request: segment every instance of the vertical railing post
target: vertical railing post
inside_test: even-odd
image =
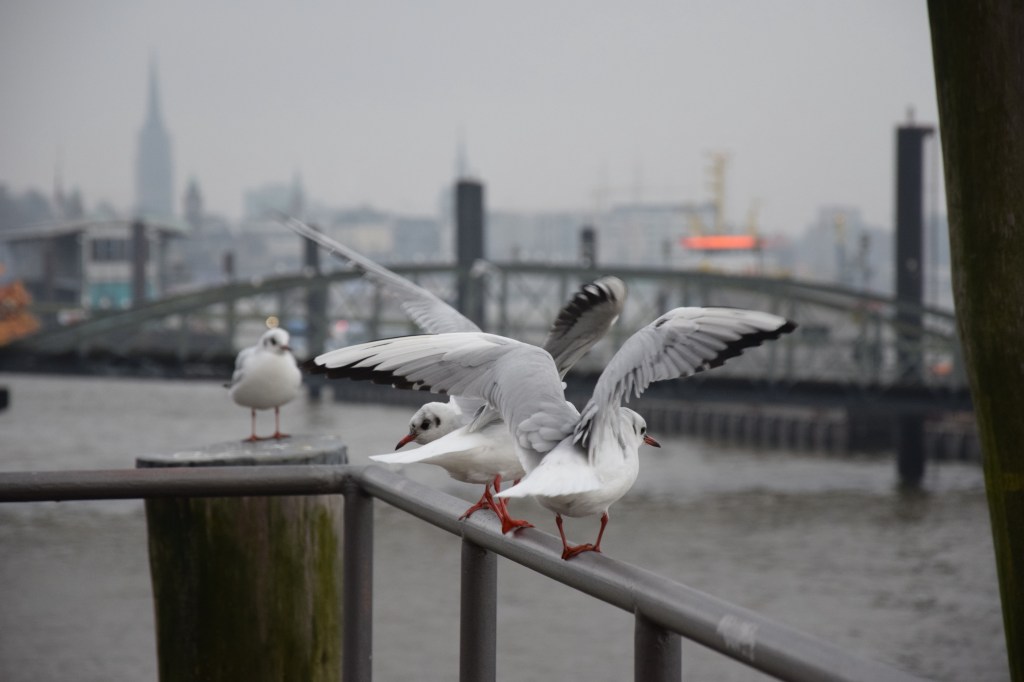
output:
[[[460,659],[460,682],[493,682],[496,677],[496,625],[497,555],[463,538],[461,558]]]
[[[372,580],[373,568],[373,499],[355,481],[349,481],[344,489],[344,565],[343,588],[343,649],[342,674],[344,682],[369,682],[372,677],[372,624],[373,602]]]
[[[681,661],[681,640],[680,636],[667,630],[656,624],[638,610],[635,615],[634,650],[634,679],[638,682],[680,682],[682,678]]]

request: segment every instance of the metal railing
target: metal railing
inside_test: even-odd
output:
[[[314,465],[151,469],[0,473],[0,502],[60,501],[102,499],[343,494],[344,498],[343,583],[343,677],[346,682],[370,681],[372,672],[373,548],[373,501],[374,497],[462,538],[460,653],[460,680],[487,681],[496,678],[497,559],[499,555],[635,615],[634,672],[636,681],[680,681],[682,677],[681,636],[779,679],[798,681],[906,681],[920,679],[886,665],[852,655],[840,648],[778,624],[758,614],[602,554],[584,554],[568,562],[561,559],[559,539],[535,529],[505,537],[493,515],[477,515],[465,521],[458,520],[465,502],[378,466]]]

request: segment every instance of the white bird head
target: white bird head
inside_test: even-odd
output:
[[[619,407],[622,423],[621,432],[624,441],[632,448],[639,449],[640,444],[644,444],[660,448],[660,443],[647,434],[647,427],[646,422],[643,417],[636,412],[628,408]]]
[[[281,328],[273,328],[264,333],[259,342],[260,349],[278,353],[284,353],[292,351],[289,345],[290,335],[286,330]]]
[[[396,447],[396,450],[411,442],[423,445],[438,439],[457,428],[457,421],[455,412],[448,404],[440,402],[431,402],[423,405],[413,416],[410,420],[408,434],[401,439]]]

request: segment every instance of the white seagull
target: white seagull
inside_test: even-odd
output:
[[[641,443],[657,444],[646,432],[646,424],[639,414],[620,405],[634,395],[638,397],[652,382],[687,376],[720,365],[748,348],[796,329],[793,323],[770,313],[736,309],[683,307],[669,311],[630,337],[601,374],[582,413],[565,400],[561,378],[550,355],[538,348],[500,336],[480,333],[453,333],[382,340],[336,350],[314,358],[315,370],[330,377],[368,380],[400,387],[486,400],[506,422],[527,475],[519,484],[497,494],[498,498],[532,496],[555,514],[563,545],[563,560],[586,551],[598,551],[608,519],[608,508],[634,484],[639,468],[638,450]],[[584,516],[601,514],[601,527],[594,544],[569,545],[562,527],[562,516]]]
[[[294,399],[298,395],[301,384],[301,373],[289,346],[290,337],[286,329],[274,328],[264,333],[255,346],[245,348],[238,354],[231,382],[225,385],[235,403],[251,409],[252,425],[251,436],[244,441],[249,442],[263,440],[256,435],[256,411],[273,408],[275,415],[275,432],[270,438],[279,439],[289,437],[280,431],[279,407]]]
[[[448,402],[427,402],[410,419],[408,432],[397,444],[396,451],[412,441],[423,447],[404,452],[370,456],[372,460],[393,464],[425,463],[440,466],[455,480],[485,485],[484,494],[461,517],[466,518],[479,509],[492,508],[501,520],[503,532],[533,525],[510,517],[505,504],[494,500],[490,490],[500,491],[502,480],[518,480],[525,474],[515,450],[507,427],[494,409],[485,409],[485,400],[453,395]],[[558,315],[543,346],[552,356],[562,377],[605,334],[620,314],[626,297],[626,286],[619,278],[608,276],[582,286]],[[337,258],[356,267],[371,281],[399,300],[405,313],[426,333],[481,332],[476,324],[432,293],[296,219],[282,216],[282,220],[288,227],[319,245]]]

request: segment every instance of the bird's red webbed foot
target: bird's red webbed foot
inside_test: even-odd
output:
[[[598,536],[596,542],[579,545],[569,545],[564,533],[562,517],[556,513],[556,524],[558,528],[563,545],[562,560],[568,560],[584,552],[591,551],[601,553],[600,544],[609,518],[607,512],[604,512],[601,517],[601,524]]]
[[[506,533],[524,528],[531,528],[535,525],[529,522],[529,521],[511,518],[506,507],[503,503],[502,528],[502,533]]]
[[[483,509],[492,509],[494,508],[492,504],[494,501],[488,485],[485,490],[479,501],[466,510],[459,518],[460,520],[464,520],[468,518],[474,513]],[[501,516],[499,513],[499,519]]]
[[[592,551],[600,553],[601,551],[599,547],[591,543],[587,543],[580,545],[564,545],[562,555],[562,560],[568,560],[584,552]]]

